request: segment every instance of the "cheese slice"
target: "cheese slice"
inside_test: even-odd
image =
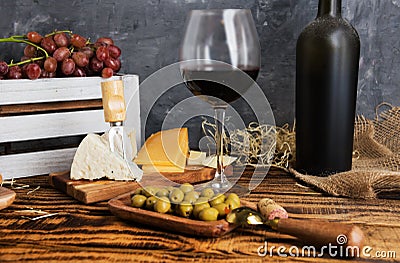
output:
[[[189,154],[189,158],[187,160],[187,165],[203,165],[203,163],[206,157],[206,152],[195,151],[191,150]]]
[[[217,159],[216,155],[211,155],[207,157],[206,157],[204,161],[201,163],[205,166],[217,169]],[[226,166],[227,166],[233,163],[238,158],[232,156],[224,155],[223,158],[223,165]]]
[[[106,137],[95,134],[88,134],[81,142],[75,154],[71,168],[70,178],[74,180],[85,179],[93,180],[94,179],[106,178],[114,180],[140,180],[142,176],[143,172],[137,165],[131,162],[128,164],[122,157],[115,153],[111,152],[108,142]]]
[[[185,169],[184,169],[180,167],[169,165],[155,165],[157,166],[149,165],[143,165],[142,168],[144,174],[153,173],[157,172],[158,173],[183,173]]]
[[[188,138],[188,132],[187,128],[176,128],[174,129],[161,131],[151,135],[145,142],[138,154],[134,162],[140,165],[161,166],[168,166],[177,167],[184,170],[189,149]]]

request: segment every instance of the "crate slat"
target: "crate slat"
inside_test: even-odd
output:
[[[51,171],[62,171],[69,170],[71,166],[74,155],[76,151],[76,148],[66,148],[68,149],[63,149],[47,151],[35,152],[19,154],[5,155],[0,156],[0,163],[1,171],[3,179],[7,179],[24,177],[28,175],[32,175],[47,174]]]
[[[0,131],[0,143],[4,142],[8,142],[32,140],[47,138],[61,137],[85,134],[91,132],[105,132],[109,126],[104,120],[103,110],[91,110],[89,111],[81,111],[45,114],[41,114],[22,116],[3,117],[1,121],[2,127]]]
[[[100,82],[105,80],[99,77],[86,77],[84,78],[57,78],[30,80],[26,79],[18,80],[2,80],[0,83],[0,105],[24,104],[29,103],[51,102],[62,101],[86,100],[97,99],[101,98]],[[108,80],[121,79],[119,76],[114,76]]]
[[[97,99],[95,100],[74,101],[60,102],[42,103],[28,104],[8,105],[4,105],[0,106],[0,117],[14,115],[18,115],[32,113],[32,114],[37,113],[45,112],[64,111],[70,110],[89,109],[98,109],[102,108],[102,99]]]
[[[26,79],[16,80],[0,80],[0,105],[7,105],[48,102],[67,101],[101,99],[101,92],[100,83],[106,80],[100,77],[88,77],[76,78],[70,77],[68,78],[55,78],[31,80]],[[126,91],[136,92],[137,90],[139,80],[137,75],[125,75],[121,76],[113,76],[106,81],[122,79],[124,82],[125,86],[132,86]],[[134,93],[124,95],[129,96]]]

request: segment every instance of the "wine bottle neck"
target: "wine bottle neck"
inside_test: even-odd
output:
[[[318,17],[324,16],[325,15],[337,16],[341,16],[341,0],[319,0],[318,13]]]

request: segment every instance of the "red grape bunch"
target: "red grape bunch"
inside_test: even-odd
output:
[[[75,77],[98,76],[105,78],[111,77],[121,69],[121,49],[115,45],[113,39],[108,37],[102,37],[92,43],[86,38],[78,34],[74,34],[70,31],[56,31],[47,35],[43,36],[36,32],[32,31],[23,36],[14,36],[7,38],[0,39],[0,42],[17,42],[26,44],[23,55],[17,64],[12,61],[8,64],[4,61],[0,61],[0,79],[16,79],[27,78],[31,79],[61,77]]]

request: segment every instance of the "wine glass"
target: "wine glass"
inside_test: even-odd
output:
[[[223,156],[224,148],[224,128],[225,110],[228,104],[239,98],[251,85],[257,77],[260,67],[260,45],[254,22],[250,10],[244,9],[216,9],[214,10],[193,10],[189,13],[183,40],[180,49],[181,73],[188,89],[195,95],[210,103],[214,109],[215,114],[216,134],[215,132],[217,165],[215,177],[209,184],[221,192],[234,188],[236,192],[241,187],[228,181],[224,172]]]

